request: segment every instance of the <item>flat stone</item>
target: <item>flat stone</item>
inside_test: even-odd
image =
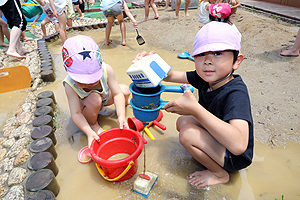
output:
[[[8,157],[11,158],[16,156],[31,143],[31,141],[28,137],[24,137],[24,138],[19,139],[11,148],[7,154]]]
[[[14,166],[18,166],[24,164],[27,160],[27,159],[31,157],[31,156],[28,150],[27,149],[23,149],[18,155],[15,160],[14,162]]]
[[[21,185],[17,185],[12,187],[11,188],[7,194],[3,199],[4,200],[24,200],[24,187]]]
[[[0,175],[0,185],[4,184],[5,182],[8,178],[9,177],[9,173],[4,173]]]
[[[4,158],[7,152],[8,151],[4,148],[3,148],[1,149],[0,150],[0,161]]]
[[[3,197],[7,194],[8,190],[5,185],[1,185],[0,188],[0,197]]]
[[[0,145],[6,140],[8,139],[5,137],[1,137],[0,140]]]
[[[3,170],[5,171],[9,171],[13,169],[13,162],[15,158],[10,158],[12,159],[6,158],[0,162],[2,163],[3,161]]]
[[[10,174],[8,180],[8,186],[10,187],[14,185],[22,183],[24,179],[25,179],[27,174],[27,170],[23,168],[19,167],[17,167],[13,169]]]
[[[5,140],[2,144],[2,146],[6,148],[10,148],[15,142],[15,139],[13,138],[12,138]]]

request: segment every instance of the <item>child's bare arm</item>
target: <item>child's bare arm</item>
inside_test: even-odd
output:
[[[110,89],[112,97],[114,101],[115,108],[117,113],[119,126],[121,128],[128,128],[125,115],[125,101],[124,94],[123,94],[115,76],[115,74],[112,68],[112,67],[107,64],[106,63],[106,67],[108,79],[108,85]]]
[[[162,109],[164,109],[168,112],[176,113],[182,115],[191,115],[195,117],[208,132],[210,134],[221,144],[231,152],[236,155],[240,155],[246,150],[248,143],[248,137],[249,133],[248,122],[244,120],[237,119],[233,119],[229,121],[229,123],[225,122],[214,115],[207,110],[198,103],[194,95],[189,91],[183,94],[182,96],[177,99],[166,104]]]
[[[71,117],[75,125],[88,136],[88,135],[92,135],[95,133],[91,128],[86,119],[82,113],[81,107],[80,104],[80,100],[78,96],[72,88],[67,84],[65,84],[65,92],[67,96]]]
[[[126,14],[132,22],[134,27],[137,29],[138,28],[138,24],[136,20],[135,20],[128,7],[125,1],[123,1],[123,7]]]
[[[237,8],[241,6],[241,4],[239,0],[233,0],[231,5],[231,9],[233,9]]]
[[[50,6],[53,12],[53,14],[57,19],[59,16],[56,10],[54,5],[53,0],[49,0]]]

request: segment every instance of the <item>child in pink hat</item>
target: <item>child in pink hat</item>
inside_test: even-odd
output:
[[[99,140],[98,134],[102,133],[103,129],[99,124],[97,119],[99,111],[105,106],[115,105],[118,120],[119,128],[128,128],[128,126],[125,115],[125,106],[129,104],[130,91],[127,85],[119,84],[116,79],[115,74],[111,66],[103,62],[102,61],[100,51],[96,42],[91,37],[80,35],[67,39],[64,44],[62,50],[63,62],[68,75],[66,77],[63,82],[69,105],[71,116],[74,123],[79,129],[87,135],[89,148],[93,139]]]
[[[251,111],[251,105],[247,87],[240,76],[232,73],[239,67],[245,57],[240,53],[241,40],[237,32],[230,24],[213,21],[203,26],[197,34],[194,40],[192,56],[195,58],[195,70],[186,72],[171,70],[163,81],[182,83],[188,83],[198,89],[199,100],[188,90],[182,96],[175,100],[168,103],[162,108],[168,112],[175,113],[181,115],[176,122],[176,126],[179,133],[179,141],[191,156],[204,166],[204,170],[198,171],[191,173],[188,177],[190,184],[196,187],[201,188],[207,186],[225,183],[229,181],[229,171],[237,171],[247,167],[252,163],[254,142],[253,129],[253,121]],[[134,58],[133,62],[148,54],[144,52],[139,54]]]

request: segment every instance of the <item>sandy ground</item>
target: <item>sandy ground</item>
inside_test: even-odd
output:
[[[241,75],[248,87],[250,95],[255,126],[255,136],[256,140],[269,145],[280,146],[285,146],[292,141],[300,142],[299,123],[299,113],[300,107],[299,102],[300,98],[299,77],[300,72],[299,67],[300,57],[284,57],[280,56],[280,52],[288,46],[292,45],[299,29],[298,25],[287,23],[282,21],[277,18],[254,12],[240,8],[231,20],[237,27],[242,35],[242,49],[245,59],[236,73]],[[148,45],[151,45],[179,53],[186,52],[193,53],[192,45],[197,31],[204,25],[198,22],[198,9],[192,9],[188,11],[189,17],[184,17],[184,11],[180,11],[180,15],[179,19],[174,19],[175,13],[171,11],[167,12],[160,6],[159,11],[160,16],[159,20],[150,20],[139,24],[139,31],[141,36],[145,32],[152,37],[144,38]],[[138,22],[143,20],[144,14],[142,9],[132,9],[131,12],[136,13]],[[150,10],[150,18],[154,18],[154,13]],[[133,28],[127,28],[127,32],[133,31]],[[131,22],[126,24],[131,27]]]

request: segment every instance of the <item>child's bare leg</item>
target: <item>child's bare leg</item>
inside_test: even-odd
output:
[[[190,0],[186,0],[185,5],[185,16],[188,17],[189,17],[188,10],[188,8],[190,4]]]
[[[5,43],[4,42],[4,34],[2,28],[2,26],[0,26],[0,46],[4,46],[8,47],[9,45]]]
[[[106,27],[105,40],[105,45],[109,45],[111,42],[111,40],[109,39],[111,31],[111,29],[114,23],[114,18],[112,15],[111,17],[107,17],[108,22],[107,23]]]
[[[66,14],[64,11],[58,18],[60,30],[60,36],[63,44],[65,42],[67,38],[66,25]]]
[[[149,6],[150,0],[146,0],[144,1],[145,3],[145,17],[143,21],[143,22],[149,20]]]
[[[90,145],[93,139],[99,140],[98,134],[102,132],[104,130],[100,126],[97,119],[98,118],[98,114],[101,108],[102,104],[102,99],[100,95],[100,94],[94,92],[92,93],[82,101],[83,105],[83,110],[82,112],[88,123],[94,132],[92,133],[94,134],[87,134],[88,140],[88,145],[90,148]]]
[[[123,13],[121,13],[121,14],[117,16],[117,20],[119,21],[120,28],[122,39],[121,45],[125,46],[126,44],[126,28],[125,23],[123,17]]]
[[[60,30],[59,23],[54,23],[55,31],[58,32]]]
[[[177,129],[180,131],[179,136],[180,143],[181,143],[191,156],[207,168],[207,170],[197,171],[193,173],[188,176],[190,184],[194,186],[199,188],[211,185],[226,183],[229,181],[229,173],[220,166],[224,165],[225,148],[208,133],[194,117],[190,116],[181,116],[177,121]]]
[[[82,18],[83,20],[83,17],[81,9],[79,8],[79,4],[77,5],[75,5],[75,7],[79,14],[81,20]]]
[[[119,85],[121,89],[123,94],[124,94],[125,100],[125,106],[130,105],[130,99],[129,98],[131,93],[128,86],[124,84],[119,84]]]
[[[155,14],[154,18],[152,19],[158,19],[159,17],[158,10],[156,4],[155,5],[154,0],[150,0],[150,4]]]
[[[179,12],[180,8],[181,0],[176,0],[175,11],[175,18],[179,18]]]
[[[47,35],[46,31],[46,27],[45,27],[48,22],[49,24],[50,20],[46,17],[42,20],[41,24],[41,28],[43,33],[43,37],[46,37]]]

